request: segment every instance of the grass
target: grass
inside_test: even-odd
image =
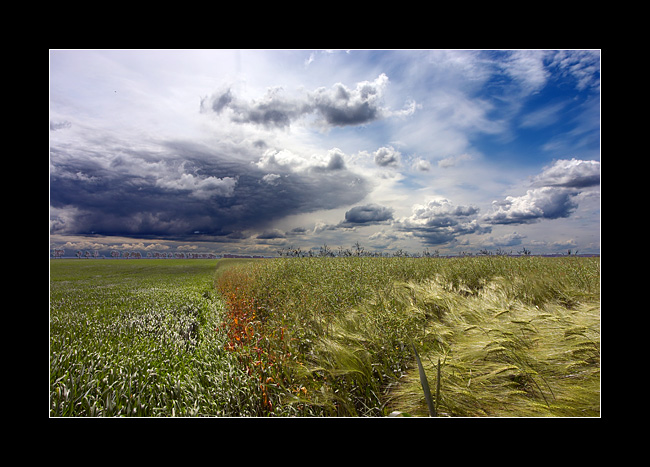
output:
[[[568,295],[562,294],[561,300],[551,301],[541,306],[526,303],[508,281],[500,279],[489,283],[476,293],[459,299],[445,296],[456,294],[437,280],[415,286],[414,294],[426,303],[448,303],[440,318],[425,327],[420,340],[427,353],[422,362],[427,374],[434,375],[434,359],[441,359],[441,401],[438,411],[450,416],[600,416],[600,369],[599,302],[595,300],[581,302],[573,301],[569,307],[564,303]],[[419,381],[413,374],[407,373],[401,384],[393,391],[391,405],[405,412],[424,416],[422,392],[418,387]]]
[[[231,353],[224,350],[224,335],[214,331],[219,327],[223,308],[212,287],[216,261],[197,260],[52,260],[50,267],[50,416],[142,416],[257,415],[257,393],[248,376]]]
[[[241,313],[230,318],[249,323],[250,338],[230,347],[245,361],[254,357],[260,366],[267,360],[272,363],[259,376],[260,382],[273,381],[264,388],[269,411],[276,414],[380,416],[396,410],[422,416],[428,412],[410,343],[415,343],[422,360],[424,372],[432,382],[436,359],[442,358],[438,414],[450,416],[594,416],[599,414],[600,366],[599,311],[600,277],[598,258],[528,258],[492,257],[470,258],[349,258],[294,258],[259,262],[230,275],[227,271],[217,282],[217,289],[230,298],[228,308]]]
[[[437,416],[600,416],[600,264],[597,258],[488,257],[454,258],[286,258],[255,260],[52,260],[50,283],[50,416],[384,416],[395,411],[416,416],[430,415],[415,355],[417,351]]]

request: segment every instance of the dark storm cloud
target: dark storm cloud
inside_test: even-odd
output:
[[[368,184],[357,175],[346,170],[336,158],[327,166],[314,170],[284,171],[281,177],[268,177],[269,172],[252,163],[260,156],[251,149],[239,149],[239,155],[231,148],[209,149],[185,143],[163,145],[155,151],[149,152],[105,145],[104,149],[86,150],[53,147],[51,153],[50,195],[52,210],[51,233],[112,235],[185,239],[220,237],[237,238],[238,233],[251,229],[265,230],[271,221],[290,215],[335,208],[362,199],[369,191]]]
[[[314,113],[321,117],[321,122],[326,126],[351,126],[365,124],[386,116],[391,112],[381,107],[381,98],[388,81],[386,74],[381,74],[376,80],[359,82],[353,90],[340,83],[328,88],[323,87],[295,98],[285,95],[282,88],[271,88],[261,99],[245,102],[235,97],[230,89],[217,92],[210,97],[202,99],[201,106],[202,111],[210,110],[219,114],[228,108],[231,112],[230,118],[233,122],[258,124],[268,127],[287,127],[293,121],[303,116]]]

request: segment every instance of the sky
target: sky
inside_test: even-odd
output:
[[[351,248],[357,241],[366,251],[455,254],[504,251],[516,253],[525,249],[535,254],[600,253],[600,50],[50,50],[49,164],[50,249],[64,249],[69,257],[77,250],[152,252],[277,255],[278,250],[291,248],[318,252],[321,246]]]

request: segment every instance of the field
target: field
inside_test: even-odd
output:
[[[239,366],[236,356],[224,349],[224,334],[215,331],[219,326],[223,310],[213,286],[216,261],[206,260],[51,260],[50,268],[50,416],[137,416],[256,415],[251,380]]]
[[[285,258],[258,260],[52,260],[50,264],[50,416],[384,416],[388,415],[469,417],[564,416],[600,416],[600,259],[572,257],[554,258],[489,256],[456,258]]]

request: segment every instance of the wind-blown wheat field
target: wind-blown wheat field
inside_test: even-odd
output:
[[[49,411],[51,417],[120,416],[354,416],[525,417],[541,416],[600,417],[600,258],[564,257],[559,258],[487,256],[448,258],[327,257],[248,260],[50,260]]]

